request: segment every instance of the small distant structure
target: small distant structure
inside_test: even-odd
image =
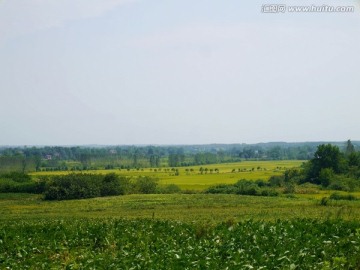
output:
[[[45,155],[45,159],[48,160],[52,160],[52,155]]]
[[[111,149],[109,150],[110,154],[117,154],[117,151],[115,149]]]

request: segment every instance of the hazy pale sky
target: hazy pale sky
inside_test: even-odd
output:
[[[359,0],[330,1],[306,0],[275,2],[290,5],[338,5],[355,6],[354,13],[292,13],[270,14],[261,12],[261,7],[274,1],[202,0],[0,0],[0,145],[132,144],[250,143],[276,141],[340,141],[360,139],[360,50],[360,11]]]

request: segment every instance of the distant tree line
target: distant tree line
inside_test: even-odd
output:
[[[330,144],[322,144],[318,146],[312,158],[306,162],[299,168],[287,169],[283,175],[270,177],[269,181],[260,180],[254,181],[244,180],[240,180],[236,183],[231,185],[219,185],[208,189],[205,193],[224,193],[263,196],[277,196],[278,192],[276,188],[282,187],[284,193],[294,193],[296,186],[305,184],[320,185],[324,188],[335,190],[352,191],[360,189],[360,152],[356,148],[352,142],[348,139],[342,152],[338,146]],[[33,181],[30,176],[22,172],[0,173],[0,192],[16,192],[39,193],[44,194],[45,199],[52,200],[78,199],[134,193],[175,193],[181,191],[176,185],[172,185],[159,187],[156,178],[142,176],[134,179],[112,173],[104,175],[99,174],[79,173],[73,173],[49,177],[41,177]],[[202,173],[208,171],[202,167],[198,170]],[[178,152],[169,155],[179,155],[183,152]],[[187,158],[183,153],[183,160]],[[333,196],[339,199],[340,195]],[[206,158],[206,155],[198,155]],[[173,168],[175,174],[177,169]]]
[[[136,168],[152,167],[155,168],[171,166],[172,167],[202,165],[229,162],[236,162],[244,160],[308,160],[312,158],[320,143],[265,143],[252,145],[242,144],[236,144],[224,145],[220,144],[206,145],[162,146],[116,146],[82,147],[78,146],[74,147],[62,147],[58,146],[50,147],[0,147],[0,172],[8,172],[13,171],[24,172],[46,170],[73,170],[71,171],[95,169]],[[338,143],[331,144],[345,151],[344,146]],[[359,142],[354,145],[354,152],[359,146]]]

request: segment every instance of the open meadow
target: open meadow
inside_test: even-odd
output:
[[[115,173],[121,175],[133,177],[144,176],[149,176],[158,178],[161,185],[175,184],[184,190],[203,190],[211,186],[218,184],[232,184],[241,179],[256,180],[258,179],[267,180],[274,175],[281,175],[286,169],[300,166],[305,161],[291,160],[279,161],[246,161],[234,163],[210,164],[208,165],[172,168],[167,167],[159,168],[130,169],[100,170],[88,170],[82,172],[89,173],[99,173],[97,174]],[[70,171],[55,171],[51,172],[47,171],[41,172],[34,172],[30,174],[35,178],[39,176],[52,175],[68,174]]]
[[[21,220],[85,218],[119,218],[132,219],[141,218],[167,220],[174,220],[184,222],[209,222],[215,224],[230,220],[236,222],[250,219],[270,221],[281,219],[312,218],[317,219],[333,219],[360,220],[360,201],[331,201],[325,206],[320,203],[321,199],[298,197],[265,197],[222,194],[138,194],[78,200],[54,201],[43,201],[40,195],[18,194],[0,194],[0,220]]]

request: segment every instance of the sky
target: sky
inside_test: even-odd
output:
[[[305,0],[286,1],[254,0],[249,1],[229,0],[50,0],[0,0],[0,145],[71,145],[176,144],[251,143],[281,141],[291,142],[360,140],[360,52],[360,3],[354,0],[333,1]],[[356,11],[345,13],[306,12],[262,13],[262,6],[275,3],[290,5],[313,5],[354,6]]]

